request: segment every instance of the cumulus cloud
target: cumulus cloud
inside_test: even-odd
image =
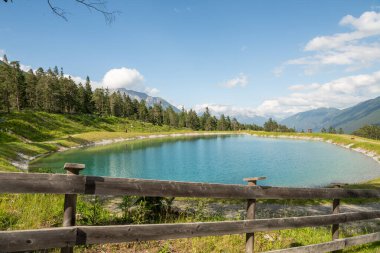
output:
[[[159,90],[156,88],[151,88],[146,86],[144,77],[138,70],[131,68],[121,67],[123,68],[115,68],[108,71],[104,76],[101,83],[103,87],[107,87],[111,89],[124,88],[137,91],[145,92],[151,95],[155,95],[159,93]]]
[[[223,114],[231,116],[242,116],[253,117],[257,115],[256,109],[255,108],[245,107],[240,107],[231,105],[215,104],[207,103],[203,103],[205,104],[201,104],[195,105],[193,109],[198,113],[203,113],[207,107],[212,114],[215,115],[219,116]]]
[[[244,73],[240,73],[239,75],[232,79],[228,80],[221,84],[221,86],[227,88],[244,87],[246,86],[248,82],[248,78]]]
[[[286,65],[300,65],[304,67],[305,74],[314,74],[321,68],[325,66],[344,66],[346,71],[354,71],[362,68],[371,66],[375,63],[380,62],[380,45],[379,41],[380,33],[380,12],[369,11],[364,13],[358,18],[348,15],[342,18],[339,23],[341,26],[345,26],[351,28],[352,32],[338,33],[332,35],[318,36],[310,40],[304,47],[304,51],[313,54],[311,55],[289,60],[284,63],[274,71],[275,75],[279,73],[277,70],[283,70]]]
[[[309,41],[305,47],[306,52],[307,51],[334,49],[345,45],[348,43],[369,37],[371,36],[380,35],[380,13],[372,11],[368,12],[365,12],[358,18],[348,15],[342,18],[339,24],[343,26],[350,26],[355,30],[352,32],[344,33],[340,33],[329,36],[320,36],[316,37]]]
[[[140,90],[143,88],[144,84],[144,77],[135,69],[131,69],[123,67],[121,68],[111,69],[104,75],[102,83],[109,88],[113,89],[122,88]]]
[[[303,85],[294,85],[289,87],[289,89],[295,92],[287,96],[276,98],[277,99],[266,100],[256,108],[257,115],[275,115],[279,117],[283,117],[303,111],[314,109],[321,107],[334,107],[342,109],[353,105],[363,101],[380,95],[380,70],[371,74],[356,75],[344,77],[324,83],[315,83]]]
[[[322,107],[333,107],[341,109],[349,107],[361,102],[375,97],[380,95],[380,70],[371,74],[353,75],[340,78],[324,83],[315,83],[289,86],[289,89],[293,91],[290,95],[266,100],[256,107],[238,107],[231,105],[209,104],[206,103],[197,105],[193,108],[198,112],[203,112],[207,106],[211,112],[217,115],[224,114],[232,116],[236,116],[241,115],[249,117],[259,116],[283,118],[299,112],[310,110]]]
[[[86,79],[82,78],[82,77],[70,75],[68,74],[64,74],[65,77],[70,77],[76,84],[80,84],[80,83],[84,85],[86,83]],[[94,81],[90,79],[90,82],[93,89],[102,87],[102,83],[97,81]]]
[[[143,75],[137,70],[132,68],[127,68],[124,67],[120,68],[115,68],[110,70],[106,72],[102,80],[100,81],[95,81],[91,80],[91,84],[93,88],[102,88],[100,87],[112,89],[123,88],[146,93],[152,96],[156,96],[160,91],[156,88],[147,87],[145,84],[145,80]],[[64,75],[69,76],[78,84],[80,83],[84,84],[86,80],[82,77],[70,75]]]
[[[33,70],[34,71],[31,66],[22,64],[20,64],[20,69],[26,72],[30,70]]]

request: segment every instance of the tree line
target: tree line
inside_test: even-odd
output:
[[[380,126],[378,125],[366,125],[362,127],[353,132],[353,134],[358,136],[372,139],[376,140],[380,140]]]
[[[30,70],[26,72],[21,70],[19,61],[8,62],[5,55],[4,60],[0,62],[0,111],[9,113],[13,111],[31,110],[36,111],[43,111],[51,113],[86,114],[92,114],[100,116],[108,116],[125,117],[136,120],[152,123],[156,125],[167,125],[177,128],[190,128],[194,130],[218,131],[241,130],[259,130],[283,132],[295,130],[282,125],[271,119],[266,122],[263,127],[253,124],[242,124],[235,118],[223,115],[217,118],[211,114],[207,107],[203,114],[199,116],[193,109],[187,110],[183,109],[178,112],[171,107],[163,108],[161,104],[156,104],[149,106],[142,100],[133,99],[124,93],[111,91],[107,88],[96,88],[93,92],[90,79],[87,75],[84,85],[83,83],[76,84],[72,78],[64,74],[62,67],[60,70],[56,67],[45,70],[39,67],[36,71]]]
[[[323,127],[321,130],[321,133],[325,133],[340,134],[344,134],[343,128],[339,128],[337,131],[336,128],[332,126],[331,126],[327,129]]]

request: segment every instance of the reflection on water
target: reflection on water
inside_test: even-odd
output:
[[[380,175],[380,167],[377,162],[356,152],[320,142],[311,141],[261,138],[245,135],[222,135],[218,136],[187,137],[146,139],[115,144],[72,150],[47,156],[32,163],[30,168],[49,168],[59,172],[63,172],[62,167],[65,162],[86,163],[86,168],[82,174],[105,176],[139,178],[207,182],[230,183],[243,184],[243,177],[265,176],[269,178],[261,184],[272,185],[301,186],[318,186],[327,184],[333,181],[355,182],[369,179]]]

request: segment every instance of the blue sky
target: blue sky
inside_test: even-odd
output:
[[[113,23],[108,25],[100,14],[88,10],[72,1],[51,0],[54,4],[64,9],[67,13],[68,22],[54,15],[45,1],[16,0],[11,3],[0,3],[0,54],[6,53],[9,60],[20,60],[25,68],[52,67],[56,65],[64,68],[64,72],[79,81],[89,75],[95,86],[122,87],[143,91],[165,98],[174,104],[201,111],[207,105],[216,113],[251,116],[256,115],[283,117],[297,112],[320,107],[333,107],[344,108],[380,95],[380,0],[362,1],[233,1],[221,0],[205,1],[133,0],[123,1],[109,0],[106,8],[120,12]]]

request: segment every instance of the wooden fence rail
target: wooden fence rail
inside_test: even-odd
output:
[[[233,199],[333,199],[356,198],[380,198],[380,190],[325,188],[299,188],[237,185],[223,184],[195,183],[171,181],[117,178],[58,174],[30,173],[0,173],[0,193],[40,193],[73,194],[110,195],[121,196],[129,195],[134,196],[182,197],[230,198]]]
[[[71,174],[7,173],[0,173],[0,193],[46,193],[65,194],[65,210],[64,227],[44,229],[11,231],[0,231],[0,251],[11,252],[55,248],[62,248],[62,252],[72,252],[74,245],[80,245],[173,239],[234,234],[247,234],[246,252],[253,252],[253,233],[293,228],[334,225],[332,242],[323,243],[269,252],[323,252],[339,250],[350,246],[373,242],[380,240],[380,233],[376,233],[341,239],[337,238],[339,224],[342,223],[380,218],[380,211],[338,213],[337,204],[341,198],[380,198],[380,190],[345,189],[341,188],[305,188],[271,187],[258,186],[251,182],[248,186],[239,185],[213,184],[150,180],[101,177],[76,175],[79,169],[85,167],[77,164],[66,164],[66,169],[71,170]],[[246,220],[234,221],[161,224],[127,225],[99,226],[75,226],[75,212],[76,194],[115,195],[178,197],[198,197],[248,199],[248,214]],[[254,219],[254,204],[256,199],[323,199],[334,200],[335,213],[327,215],[266,219]]]
[[[185,223],[161,224],[131,225],[95,226],[79,226],[55,228],[31,230],[11,231],[4,231],[0,232],[0,249],[7,251],[14,251],[35,250],[43,248],[71,247],[75,245],[114,243],[141,241],[160,240],[198,237],[203,236],[217,236],[231,234],[239,234],[257,232],[262,232],[294,228],[329,225],[335,223],[341,223],[380,218],[380,211],[373,211],[371,212],[359,212],[312,216],[284,218],[264,219],[233,221]]]

